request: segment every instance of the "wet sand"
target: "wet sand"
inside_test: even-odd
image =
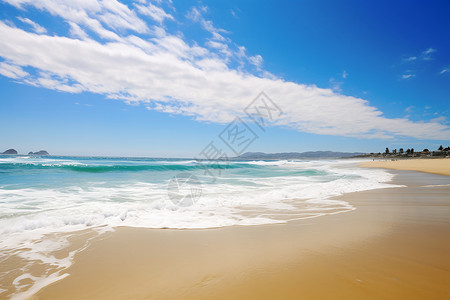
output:
[[[85,250],[77,255],[74,264],[67,270],[69,276],[42,289],[35,297],[39,299],[300,299],[450,299],[450,192],[449,177],[412,172],[391,171],[398,174],[394,183],[409,185],[404,188],[393,188],[348,194],[340,197],[358,207],[355,211],[276,225],[234,227],[203,230],[160,230],[129,228],[120,228],[97,239]]]
[[[361,167],[376,168],[381,168],[399,170],[404,170],[417,171],[436,174],[445,175],[450,176],[450,158],[434,159],[424,159],[418,158],[416,159],[387,160],[379,160],[375,161],[365,162],[360,165]]]

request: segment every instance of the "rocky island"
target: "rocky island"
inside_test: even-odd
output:
[[[48,152],[44,150],[41,150],[37,152],[29,152],[28,155],[35,155],[44,156],[48,156],[49,154]]]
[[[7,150],[0,154],[7,155],[16,155],[19,153],[14,149],[9,149]]]

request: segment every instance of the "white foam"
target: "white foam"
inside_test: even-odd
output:
[[[16,157],[0,157],[0,164],[8,164],[25,165],[29,165],[40,166],[38,165],[47,166],[73,166],[86,165],[86,164],[73,160],[66,159],[50,158],[37,157],[23,156]]]
[[[44,277],[36,277],[29,274],[24,274],[16,278],[14,282],[18,284],[21,280],[26,279],[31,279],[33,283],[29,288],[22,292],[17,293],[11,296],[10,300],[20,300],[29,298],[37,292],[42,288],[48,285],[64,278],[70,274],[60,274],[60,272],[56,272]],[[17,286],[18,290],[22,288],[21,286]]]

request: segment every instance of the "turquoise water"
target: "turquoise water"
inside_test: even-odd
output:
[[[341,167],[349,162],[329,161],[229,161],[219,163],[182,159],[83,157],[53,156],[44,157],[22,156],[0,156],[0,218],[4,229],[11,223],[16,223],[15,229],[31,222],[39,227],[39,219],[46,219],[42,226],[51,230],[51,223],[59,228],[82,224],[84,219],[86,226],[104,225],[115,226],[119,223],[127,226],[162,227],[184,228],[189,227],[214,227],[250,223],[255,224],[277,222],[281,220],[262,217],[270,210],[283,210],[287,213],[303,213],[295,209],[297,203],[291,199],[302,199],[310,201],[310,206],[316,208],[319,215],[330,206],[334,209],[349,209],[348,204],[330,201],[329,197],[351,191],[372,188],[389,179],[388,173]],[[201,190],[201,196],[190,208],[179,208],[170,197],[168,190],[169,183],[180,174],[189,174],[198,179],[194,187]],[[245,208],[251,206],[260,211],[259,217],[246,218],[238,213],[239,208]],[[151,220],[162,213],[166,213],[163,223],[159,225]],[[197,215],[198,221],[185,223],[185,214]],[[206,218],[201,215],[205,211],[214,218]]]

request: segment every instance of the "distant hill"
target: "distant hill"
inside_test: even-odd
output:
[[[35,155],[44,156],[48,156],[49,154],[48,152],[44,150],[41,150],[37,152],[29,152],[28,155]]]
[[[14,149],[9,149],[4,152],[0,154],[11,155],[16,155],[19,153]]]
[[[338,158],[351,157],[359,155],[363,155],[365,153],[353,152],[355,153],[344,152],[322,151],[309,151],[300,153],[296,152],[282,153],[274,153],[252,152],[247,152],[235,158],[238,159],[253,160],[269,160],[290,159],[294,159],[317,158]]]

